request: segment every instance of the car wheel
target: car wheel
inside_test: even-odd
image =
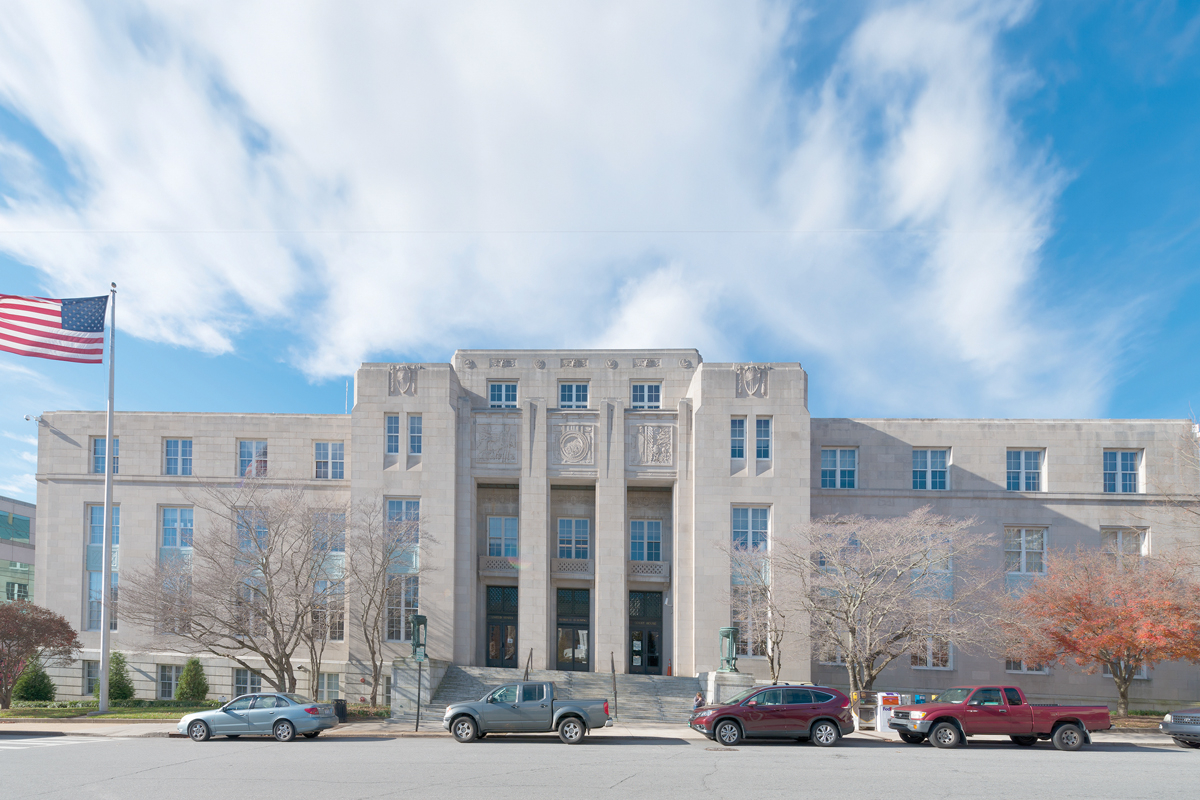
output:
[[[1200,748],[1200,742],[1193,742],[1187,741],[1180,739],[1173,739],[1174,743],[1178,746],[1182,748],[1194,748],[1192,749]]]
[[[1010,736],[1011,741],[1020,746],[1027,747],[1035,745],[1038,740],[1036,736]]]
[[[959,730],[954,724],[947,722],[943,722],[934,726],[929,735],[930,740],[936,747],[943,748],[953,748],[961,744],[962,739],[962,735]]]
[[[581,742],[585,733],[585,728],[581,720],[575,717],[566,717],[560,721],[558,728],[558,733],[561,740],[567,744],[577,744]]]
[[[296,732],[292,723],[286,720],[278,720],[273,727],[273,734],[275,739],[281,742],[287,742],[291,741],[295,738]]]
[[[810,738],[813,743],[822,747],[829,747],[837,744],[841,737],[840,731],[836,725],[827,720],[823,720],[816,723],[811,730]]]
[[[1055,731],[1052,737],[1053,744],[1057,749],[1065,751],[1074,751],[1080,749],[1084,743],[1084,736],[1082,730],[1077,726],[1073,724],[1064,724]]]
[[[477,725],[473,719],[467,716],[461,716],[454,720],[451,727],[452,733],[457,742],[464,743],[468,743],[474,741],[478,736],[478,729]]]
[[[925,736],[921,734],[916,734],[904,731],[900,731],[899,734],[901,740],[909,744],[922,744],[925,740]]]
[[[235,740],[239,738],[240,738],[240,734],[236,734],[234,735],[226,735],[227,740],[228,739]]]
[[[320,731],[316,731],[303,734],[304,738],[313,739],[319,736]]]
[[[736,722],[729,720],[725,720],[718,724],[714,731],[715,739],[723,745],[731,747],[736,745],[741,741],[742,735],[740,727]]]
[[[206,741],[210,738],[211,734],[209,727],[203,721],[197,720],[189,724],[188,729],[188,735],[193,741],[200,742]]]

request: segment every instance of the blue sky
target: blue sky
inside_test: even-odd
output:
[[[1200,404],[1195,348],[1200,332],[1200,7],[1190,2],[679,2],[379,4],[137,3],[12,2],[0,22],[0,293],[91,296],[118,282],[118,410],[342,412],[347,378],[362,360],[446,360],[456,347],[698,347],[708,361],[800,361],[811,373],[814,416],[1189,417]],[[59,408],[104,408],[105,369],[0,355],[0,494],[34,497],[34,427],[21,417]]]

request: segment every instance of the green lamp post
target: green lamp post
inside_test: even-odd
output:
[[[736,652],[736,643],[739,631],[738,627],[723,627],[719,629],[721,662],[718,672],[739,672],[736,668],[737,659]]]
[[[417,699],[415,731],[419,731],[421,705],[422,671],[423,664],[427,659],[426,653],[427,619],[425,615],[410,614],[412,657],[418,664],[418,680],[416,690]]]

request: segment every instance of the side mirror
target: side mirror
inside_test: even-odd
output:
[[[973,699],[967,704],[970,706],[978,706],[983,705],[981,701],[977,699]]]
[[[496,702],[496,700],[494,696],[489,696],[487,699],[487,703],[491,704]]]
[[[753,708],[753,707],[757,707],[758,703],[757,700],[752,700],[748,701],[747,706]]]

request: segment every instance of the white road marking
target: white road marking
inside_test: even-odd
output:
[[[33,737],[25,738],[0,736],[0,750],[20,750],[33,748],[48,747],[93,743],[105,741],[105,737]]]

